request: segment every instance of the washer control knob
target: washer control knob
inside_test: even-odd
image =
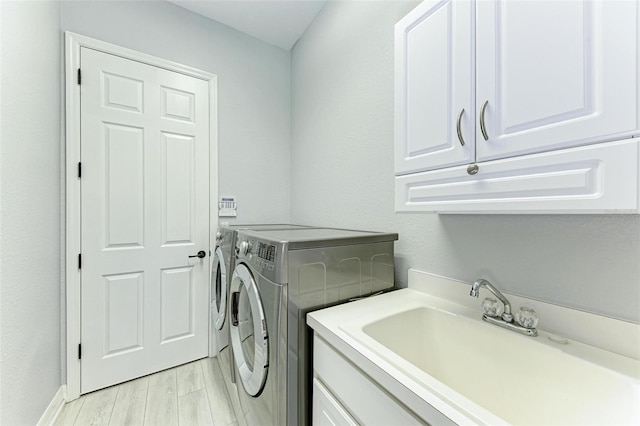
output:
[[[239,254],[245,256],[250,253],[251,249],[251,247],[250,242],[246,241],[241,241],[239,245]]]

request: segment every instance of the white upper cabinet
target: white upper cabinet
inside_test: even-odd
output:
[[[477,1],[476,54],[476,106],[478,113],[477,162],[622,138],[632,135],[638,129],[637,80],[637,3],[633,1],[557,1],[524,0],[514,1]],[[479,128],[484,121],[485,133]]]
[[[395,30],[395,142],[396,211],[515,213],[636,213],[640,212],[638,143],[640,132],[639,83],[639,0],[426,0],[397,23]],[[615,142],[626,139],[624,151]],[[619,158],[623,151],[632,158]]]
[[[442,1],[428,0],[415,9],[396,26],[395,98],[396,122],[395,127],[396,151],[395,156],[396,172],[400,174],[473,162],[475,157],[474,120],[472,85],[474,74],[472,67],[472,26],[473,4],[467,1]]]

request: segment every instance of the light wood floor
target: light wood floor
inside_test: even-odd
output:
[[[65,405],[55,424],[57,426],[118,425],[149,425],[153,426],[170,425],[209,425],[220,426],[237,425],[236,418],[226,389],[218,362],[216,358],[207,358],[115,386],[84,395],[78,399]]]

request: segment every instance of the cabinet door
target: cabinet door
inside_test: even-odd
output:
[[[469,0],[451,1],[440,1],[426,0],[395,25],[395,170],[398,175],[419,171],[474,162],[474,134],[475,124],[472,97],[472,51],[471,47],[472,33],[472,4]]]
[[[618,139],[638,133],[639,114],[637,101],[638,91],[638,2],[634,0],[589,0],[525,0],[513,1],[477,1],[476,88],[476,106],[479,118],[477,128],[477,161],[482,161]],[[485,131],[483,135],[480,123],[484,117]]]

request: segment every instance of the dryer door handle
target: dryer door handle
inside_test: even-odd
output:
[[[231,295],[231,320],[232,326],[238,326],[238,306],[239,292],[233,292]]]

